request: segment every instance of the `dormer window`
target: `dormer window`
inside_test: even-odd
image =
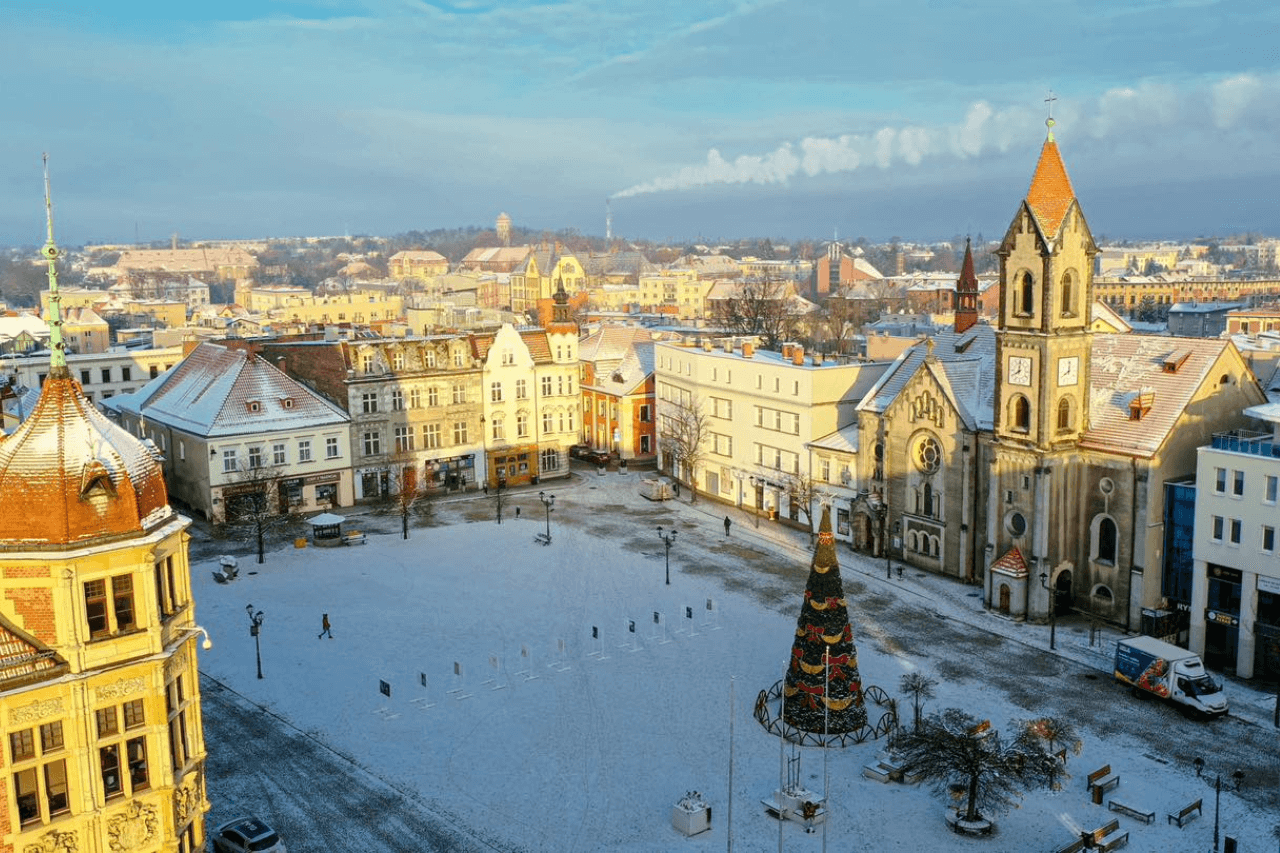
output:
[[[1176,373],[1189,358],[1192,352],[1188,349],[1173,351],[1163,360],[1163,371],[1166,373]]]
[[[246,403],[247,410],[251,413],[257,413],[261,411],[261,402],[256,400],[251,400]]]
[[[281,399],[280,403],[284,409],[289,409],[293,408],[294,403],[293,399],[289,397],[286,397]]]
[[[1130,403],[1130,420],[1135,421],[1141,420],[1150,410],[1154,404],[1155,394],[1154,389],[1144,387]]]

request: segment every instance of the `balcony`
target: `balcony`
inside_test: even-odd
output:
[[[1272,458],[1280,458],[1280,447],[1277,447],[1274,434],[1244,430],[1233,430],[1212,435],[1211,444],[1213,449]]]

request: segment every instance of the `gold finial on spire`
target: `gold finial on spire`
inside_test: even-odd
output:
[[[62,335],[62,319],[56,269],[56,261],[60,253],[54,241],[53,220],[47,152],[43,156],[47,228],[47,239],[41,251],[47,262],[50,294],[48,323],[50,330],[50,355],[51,374],[66,373],[65,345]]]
[[[1045,100],[1048,110],[1048,116],[1046,120],[1046,125],[1048,129],[1047,141],[1054,141],[1053,127],[1056,123],[1052,116],[1053,102],[1058,99],[1050,89]]]

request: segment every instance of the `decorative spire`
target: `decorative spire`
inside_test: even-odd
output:
[[[1052,111],[1053,103],[1057,98],[1050,89],[1045,100],[1048,110],[1048,116],[1046,120],[1046,125],[1048,129],[1047,136],[1047,141],[1054,142],[1053,128],[1056,123],[1052,116]]]
[[[839,569],[830,517],[830,507],[824,507],[819,528],[818,540],[804,594],[804,599],[783,689],[784,722],[804,732],[854,732],[866,724],[866,712],[854,643]]]
[[[47,152],[43,157],[47,227],[47,239],[42,249],[42,255],[47,259],[49,288],[49,311],[47,319],[50,330],[50,357],[51,375],[56,376],[67,375],[65,345],[62,335],[62,318],[57,278],[56,261],[59,256],[59,251],[54,241],[53,220]]]
[[[976,324],[978,317],[977,305],[978,295],[978,284],[974,270],[970,239],[966,237],[966,247],[960,275],[957,282],[954,327],[955,334],[961,334]]]

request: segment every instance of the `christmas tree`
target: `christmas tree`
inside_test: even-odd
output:
[[[783,692],[783,718],[786,723],[802,731],[839,733],[855,731],[867,723],[861,682],[830,520],[830,508],[824,508],[819,530],[818,541],[807,582]]]

